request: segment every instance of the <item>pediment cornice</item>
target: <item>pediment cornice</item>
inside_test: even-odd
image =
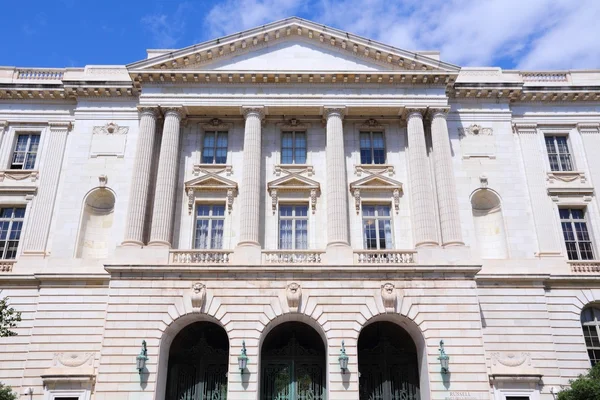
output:
[[[233,206],[233,199],[237,191],[237,183],[214,173],[209,172],[204,175],[185,182],[185,188],[188,198],[188,212],[191,216],[197,192],[206,191],[214,191],[224,193],[228,211],[230,214]]]
[[[298,191],[304,190],[309,191],[312,189],[320,190],[320,185],[317,181],[303,176],[298,173],[290,173],[290,174],[269,182],[267,186],[269,191],[273,189],[279,190]]]
[[[362,192],[387,192],[391,195],[396,213],[400,212],[399,211],[400,197],[402,193],[402,183],[380,174],[371,173],[370,175],[351,183],[349,186],[355,200],[355,209],[357,214],[359,214],[362,202]]]

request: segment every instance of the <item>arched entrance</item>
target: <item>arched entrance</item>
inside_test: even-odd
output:
[[[173,340],[169,352],[167,387],[165,400],[224,400],[227,396],[227,380],[229,344],[227,334],[223,328],[211,322],[195,322],[182,329]]]
[[[375,322],[365,327],[360,334],[358,342],[358,352],[359,384],[360,400],[420,400],[419,370],[416,345],[408,333],[399,326],[391,322]]]
[[[261,400],[325,400],[326,396],[325,376],[326,372],[325,347],[320,335],[311,327],[301,322],[287,322],[277,326],[269,332],[263,343],[261,351]]]

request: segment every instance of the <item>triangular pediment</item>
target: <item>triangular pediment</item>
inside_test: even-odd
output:
[[[233,181],[218,175],[211,173],[207,174],[185,182],[186,189],[190,188],[200,190],[218,190],[237,189],[237,183]]]
[[[417,53],[395,48],[384,44],[295,17],[287,19],[178,50],[153,51],[151,58],[128,65],[130,73],[161,70],[172,71],[237,72],[241,71],[256,72],[264,71],[283,72],[289,71],[342,72],[346,71],[363,72],[402,71],[451,73],[458,74],[459,67],[439,61],[434,53]]]
[[[270,190],[274,189],[279,190],[306,190],[319,189],[320,187],[319,183],[309,178],[302,176],[298,174],[293,173],[277,179],[268,183],[268,189]]]
[[[350,189],[353,190],[357,189],[364,190],[393,190],[395,189],[402,190],[402,183],[386,176],[373,174],[354,182],[350,184]]]

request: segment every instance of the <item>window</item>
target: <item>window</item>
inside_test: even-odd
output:
[[[392,235],[390,206],[386,205],[362,205],[363,225],[364,249],[389,249],[393,248],[393,240]]]
[[[18,169],[29,170],[34,169],[36,159],[39,145],[40,138],[40,134],[19,134],[17,138],[11,164],[10,169]]]
[[[308,205],[279,205],[279,249],[308,249],[308,238],[307,234],[308,222]]]
[[[284,132],[282,135],[282,141],[281,164],[305,164],[306,162],[307,149],[306,132],[299,132],[293,131],[291,132]]]
[[[198,204],[196,208],[196,221],[194,247],[196,249],[222,249],[223,245],[223,238],[225,207],[224,205],[218,205]]]
[[[600,362],[600,308],[592,307],[588,307],[583,310],[581,314],[581,322],[585,341],[590,361],[593,366],[599,362]]]
[[[574,170],[568,145],[567,136],[546,136],[545,141],[551,169],[551,171],[572,171]]]
[[[383,132],[360,132],[360,146],[361,164],[385,164],[385,149]]]
[[[204,137],[202,157],[202,164],[225,164],[227,159],[228,133],[223,131],[206,131]]]
[[[585,211],[582,209],[560,208],[559,211],[563,235],[569,260],[594,260],[592,244],[585,217]]]
[[[10,207],[6,208],[0,208],[0,251],[1,259],[15,259],[16,257],[24,218],[25,212],[25,208],[14,207]]]

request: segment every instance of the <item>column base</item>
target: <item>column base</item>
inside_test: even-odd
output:
[[[439,243],[435,241],[423,241],[425,242],[420,242],[416,244],[415,243],[415,248],[433,247],[438,247],[439,245]]]
[[[262,265],[262,250],[260,244],[256,242],[240,242],[235,248],[232,255],[232,263],[236,265]]]
[[[444,248],[455,247],[459,246],[463,246],[465,245],[464,242],[460,241],[452,241],[448,242],[444,242],[443,245]]]
[[[130,247],[140,247],[144,246],[144,243],[140,241],[134,240],[126,240],[121,243],[121,246]]]
[[[171,247],[171,243],[167,242],[168,241],[156,240],[151,240],[148,244],[149,247],[165,247],[170,249]]]
[[[325,259],[327,265],[354,265],[354,253],[352,248],[346,243],[329,243],[326,248],[326,261]]]

